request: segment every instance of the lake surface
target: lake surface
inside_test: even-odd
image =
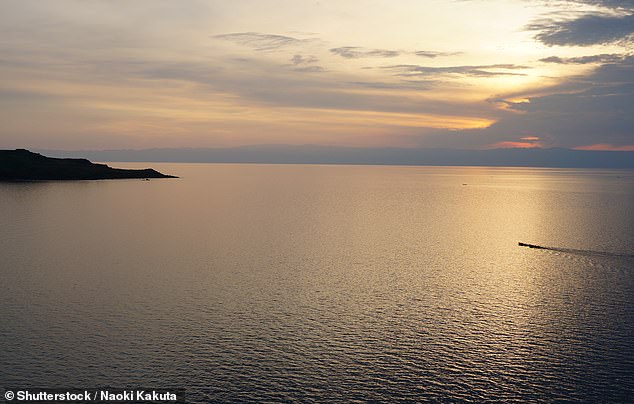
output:
[[[113,166],[140,168],[150,166],[181,179],[19,183],[0,184],[0,387],[15,389],[29,387],[182,387],[191,402],[228,401],[562,400],[623,402],[634,397],[634,172],[506,168],[271,165],[153,164],[120,163]],[[553,247],[550,251],[518,247],[518,241]]]

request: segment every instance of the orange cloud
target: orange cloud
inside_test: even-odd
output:
[[[521,148],[525,149],[532,148],[541,148],[541,144],[534,142],[526,142],[506,141],[501,141],[503,142],[498,142],[491,145],[488,147],[493,149],[502,148]]]
[[[609,144],[595,144],[591,145],[581,146],[573,148],[576,150],[581,150],[602,151],[634,151],[634,145],[616,146]]]

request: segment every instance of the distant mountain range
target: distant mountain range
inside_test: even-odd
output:
[[[395,165],[479,166],[553,167],[560,168],[634,168],[634,152],[622,151],[586,151],[557,148],[545,149],[507,149],[473,150],[406,148],[367,148],[302,145],[298,146],[286,145],[264,145],[227,148],[172,148],[129,150],[82,151],[38,150],[44,154],[57,157],[82,157],[97,161],[120,162],[198,162],[223,163],[317,164]]]

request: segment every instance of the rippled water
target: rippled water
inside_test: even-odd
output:
[[[145,182],[136,180],[0,184],[0,387],[184,387],[190,402],[222,401],[429,400],[570,400],[623,402],[634,397],[634,172],[533,169],[401,167],[151,164],[154,168],[183,178]],[[519,247],[518,241],[552,247],[548,251]]]

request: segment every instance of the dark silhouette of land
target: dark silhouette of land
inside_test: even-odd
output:
[[[25,181],[48,180],[90,180],[113,179],[135,179],[158,178],[177,178],[173,176],[166,175],[152,169],[145,169],[137,170],[112,168],[104,164],[95,164],[86,159],[66,158],[51,158],[23,149],[15,150],[0,150],[0,181]]]

